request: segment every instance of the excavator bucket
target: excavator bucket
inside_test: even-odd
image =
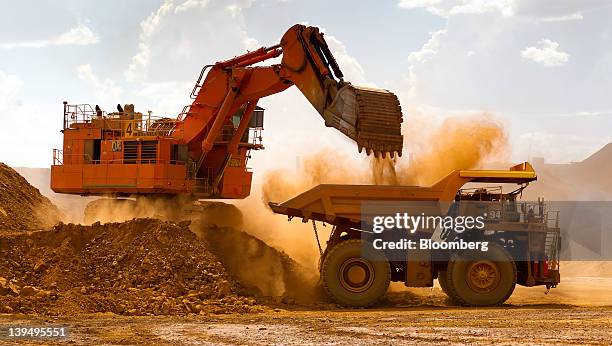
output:
[[[333,101],[324,111],[325,126],[333,127],[342,132],[357,143],[359,152],[365,149],[368,155],[372,153],[376,156],[385,157],[388,153],[391,158],[397,153],[400,157],[402,153],[403,137],[401,133],[402,114],[400,105],[397,96],[388,90],[377,89],[362,87],[357,87],[347,83],[337,93]]]

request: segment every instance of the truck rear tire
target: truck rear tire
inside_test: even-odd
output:
[[[342,241],[333,247],[326,256],[322,264],[321,279],[325,292],[335,301],[339,304],[348,307],[365,307],[373,305],[381,299],[387,291],[390,281],[390,265],[383,253],[374,249],[363,241],[358,239]]]
[[[505,302],[513,292],[516,284],[517,271],[515,262],[509,253],[501,246],[491,244],[486,252],[478,250],[465,250],[453,256],[448,264],[446,275],[447,294],[457,303],[467,306],[486,306],[499,305]]]

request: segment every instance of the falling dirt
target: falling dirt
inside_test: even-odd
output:
[[[363,159],[350,160],[331,150],[323,150],[305,158],[302,163],[300,171],[274,170],[265,175],[262,188],[264,202],[280,202],[322,183],[333,184],[420,185],[427,187],[454,170],[477,168],[484,162],[493,158],[504,157],[508,150],[508,141],[506,132],[503,126],[492,114],[481,114],[463,117],[449,117],[439,125],[419,128],[420,136],[426,136],[428,145],[415,148],[410,147],[410,135],[418,130],[416,128],[405,132],[407,150],[412,152],[407,156],[378,158],[373,156]]]

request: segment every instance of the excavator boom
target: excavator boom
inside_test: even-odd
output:
[[[252,177],[247,165],[251,150],[263,149],[261,142],[261,131],[263,127],[263,110],[256,105],[260,99],[283,91],[292,86],[296,86],[323,119],[326,126],[335,128],[356,142],[359,150],[378,156],[401,154],[403,139],[401,133],[402,112],[397,98],[391,91],[355,86],[346,80],[319,28],[295,24],[283,36],[279,44],[254,51],[204,67],[191,94],[192,101],[176,119],[147,117],[135,111],[133,105],[118,106],[118,112],[107,113],[97,106],[64,104],[63,148],[54,152],[51,185],[56,192],[86,195],[104,195],[127,196],[154,194],[174,195],[187,194],[202,198],[243,198],[249,195]],[[280,63],[265,65],[266,60],[281,57]]]
[[[187,142],[200,141],[204,131],[209,130],[203,143],[203,152],[209,150],[223,122],[241,106],[249,102],[256,102],[260,98],[280,92],[293,85],[297,87],[323,118],[326,126],[335,128],[356,142],[360,152],[365,149],[368,154],[387,155],[401,154],[403,139],[401,133],[402,112],[397,97],[388,90],[358,87],[344,81],[344,77],[323,36],[316,27],[308,27],[301,25],[295,25],[286,32],[279,45],[254,51],[213,65],[202,83],[198,82],[192,94],[195,98],[185,119],[184,129],[187,134]],[[280,64],[263,67],[250,67],[252,65],[281,55],[282,59]]]

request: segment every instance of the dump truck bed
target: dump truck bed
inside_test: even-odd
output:
[[[305,220],[315,220],[335,224],[346,222],[358,223],[365,220],[362,214],[362,205],[368,202],[399,201],[448,202],[452,202],[461,187],[470,182],[493,183],[512,183],[521,184],[536,180],[537,176],[533,168],[528,162],[511,167],[507,170],[455,170],[429,187],[413,186],[354,185],[330,184],[319,185],[282,203],[269,203],[270,208],[276,213],[301,218]]]

